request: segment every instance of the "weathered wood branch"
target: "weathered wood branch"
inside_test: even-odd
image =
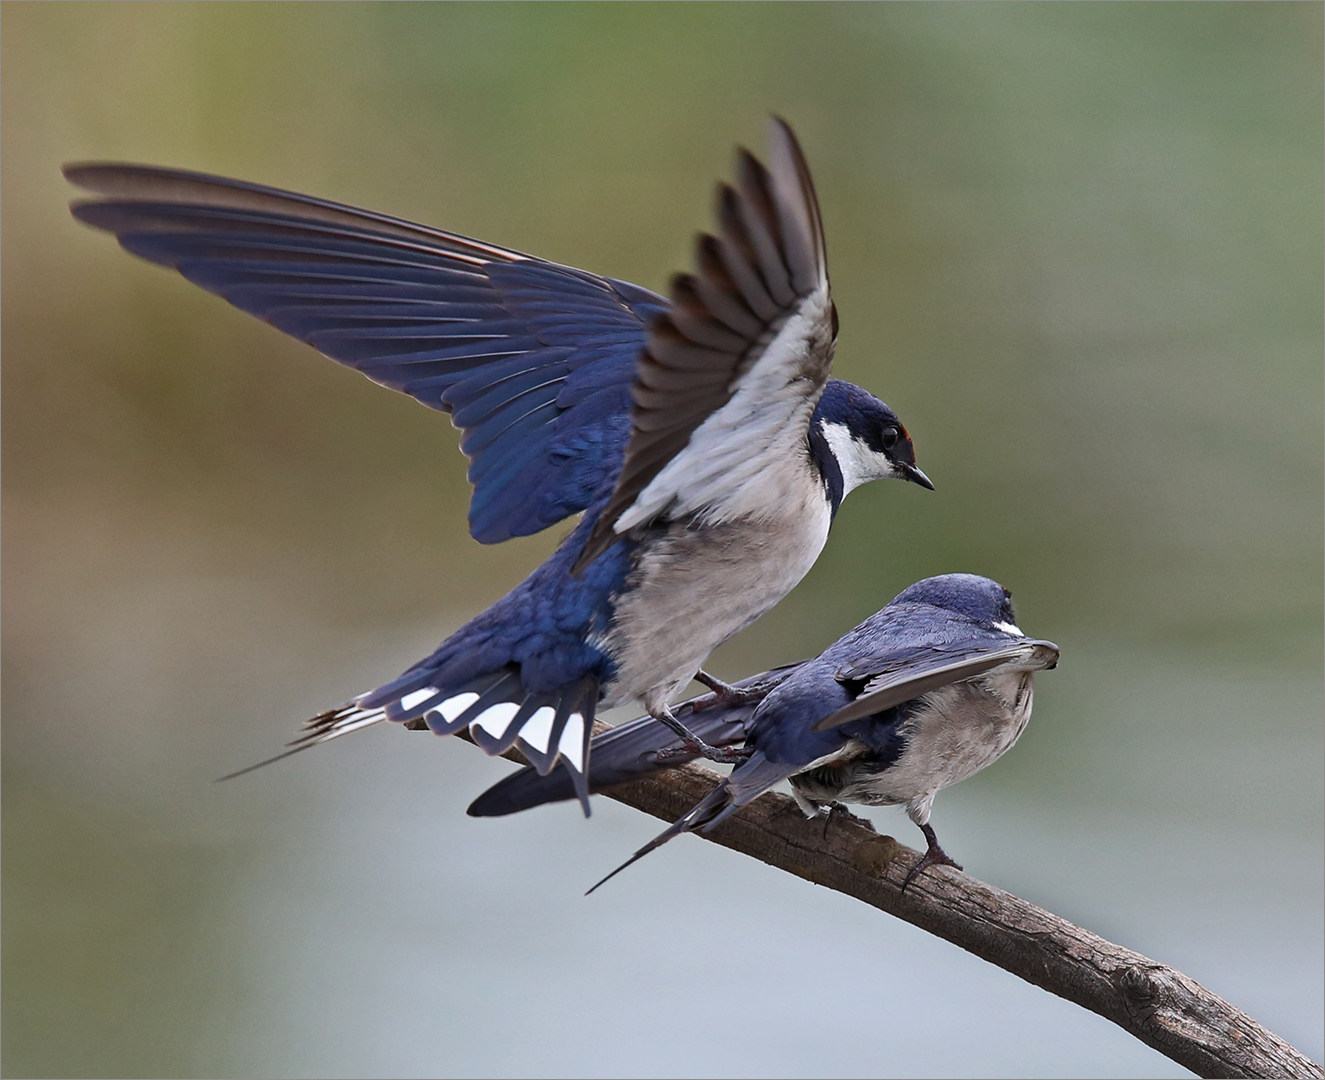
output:
[[[1202,1077],[1325,1078],[1322,1068],[1262,1025],[1180,972],[1106,940],[1016,896],[948,867],[928,869],[903,894],[900,888],[906,872],[920,855],[852,815],[835,815],[826,830],[823,819],[807,820],[789,797],[772,793],[763,795],[709,834],[694,834],[822,886],[847,894],[949,941],[1031,983],[1105,1017],[1156,1050]],[[672,823],[708,794],[722,778],[709,769],[692,763],[606,790],[601,794]]]

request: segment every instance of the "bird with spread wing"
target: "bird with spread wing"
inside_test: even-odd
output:
[[[740,150],[736,183],[719,187],[717,230],[698,237],[695,271],[674,278],[668,299],[639,287],[403,220],[273,188],[185,171],[127,164],[81,164],[65,167],[66,178],[95,197],[72,205],[77,219],[115,235],[125,250],[163,266],[380,383],[450,415],[469,461],[471,534],[484,544],[533,533],[574,515],[583,517],[558,550],[521,583],[399,676],[311,719],[288,754],[388,719],[447,735],[466,728],[489,754],[517,745],[544,775],[563,761],[587,813],[587,772],[594,711],[637,699],[694,750],[721,760],[727,753],[705,743],[674,717],[669,704],[694,676],[734,703],[743,695],[700,670],[711,650],[773,607],[814,565],[843,496],[863,482],[896,477],[930,489],[905,428],[888,406],[858,387],[829,378],[837,330],[819,209],[805,157],[788,124],[772,120],[768,166]]]

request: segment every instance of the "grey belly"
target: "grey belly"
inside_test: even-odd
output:
[[[639,560],[616,607],[611,628],[598,644],[615,659],[617,675],[604,689],[603,708],[640,698],[651,712],[663,706],[685,686],[715,647],[750,624],[781,600],[810,570],[826,539],[830,517],[821,497],[818,502],[780,519],[766,522],[744,521],[695,529],[677,525],[652,543]]]

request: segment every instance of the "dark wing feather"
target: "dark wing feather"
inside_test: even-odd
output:
[[[116,234],[125,249],[164,266],[378,382],[452,415],[470,462],[472,535],[484,543],[532,533],[583,509],[615,475],[628,434],[629,387],[648,321],[668,307],[666,301],[647,290],[399,219],[272,188],[178,170],[116,164],[67,166],[67,179],[103,198],[73,205],[78,219]]]
[[[863,717],[878,713],[948,685],[981,675],[1000,667],[1032,671],[1054,667],[1059,655],[1058,647],[1051,642],[1031,639],[992,639],[969,641],[950,646],[913,648],[864,659],[842,667],[835,676],[841,682],[865,681],[866,685],[855,701],[816,723],[812,730],[824,731]]]
[[[672,310],[653,321],[632,388],[632,430],[618,484],[576,567],[582,569],[629,527],[666,511],[674,493],[666,485],[643,505],[638,500],[671,463],[682,467],[693,436],[747,384],[752,414],[774,404],[765,399],[778,395],[809,400],[811,410],[829,375],[834,334],[820,211],[804,156],[788,124],[775,118],[771,126],[771,171],[742,149],[738,155],[738,187],[719,186],[719,236],[703,235],[698,239],[696,273],[679,275],[671,285]],[[768,348],[797,313],[809,317],[796,339]],[[753,384],[745,376],[760,364],[777,366],[776,377]],[[719,501],[723,493],[718,484],[698,498]]]

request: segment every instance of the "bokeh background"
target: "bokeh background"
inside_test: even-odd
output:
[[[917,578],[956,569],[993,575],[1016,593],[1022,626],[1063,646],[1062,667],[1040,678],[1035,721],[1012,755],[937,801],[943,842],[974,873],[1190,974],[1320,1060],[1322,1053],[1322,5],[1316,4],[321,5],[3,4],[4,628],[4,1075],[14,1076],[1182,1076],[1185,1072],[1101,1020],[877,912],[694,839],[671,844],[586,901],[581,891],[660,826],[606,801],[587,824],[569,805],[496,822],[465,818],[467,801],[510,767],[460,743],[383,727],[222,786],[211,778],[274,752],[304,717],[397,673],[537,565],[556,535],[481,548],[466,537],[463,463],[446,419],[369,383],[72,222],[59,164],[98,157],[173,164],[285,186],[427,222],[657,288],[684,266],[737,141],[762,149],[764,114],[778,110],[796,124],[818,179],[842,328],[836,371],[884,397],[906,420],[937,493],[879,484],[851,496],[817,567],[787,601],[714,657],[729,678],[814,653]],[[879,811],[878,825],[914,846],[919,834],[900,814]]]

